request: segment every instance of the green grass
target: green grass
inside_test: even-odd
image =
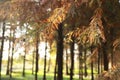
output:
[[[12,74],[12,78],[10,79],[10,77],[5,75],[6,74],[2,73],[2,80],[30,80],[34,80],[34,75],[31,74],[31,71],[27,70],[26,73],[25,77],[22,77],[22,72],[17,72]],[[46,77],[47,79],[48,80],[53,80],[54,74],[52,73],[47,73]],[[43,78],[43,74],[44,73],[40,72],[38,74],[38,80],[42,80]],[[64,79],[62,80],[69,80],[69,76],[65,75],[64,74]],[[78,76],[74,76],[74,79],[72,80],[79,80]],[[86,80],[91,80],[89,79],[83,79]]]

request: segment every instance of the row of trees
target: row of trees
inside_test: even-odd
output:
[[[41,40],[43,40],[51,45],[55,40],[56,42],[56,56],[55,71],[55,75],[54,80],[63,80],[63,53],[66,45],[68,45],[70,50],[70,57],[71,61],[70,72],[70,80],[73,80],[74,70],[74,64],[75,66],[74,59],[75,54],[74,52],[76,43],[79,47],[79,78],[83,80],[83,68],[84,66],[86,72],[86,66],[87,62],[86,61],[87,55],[90,55],[91,73],[91,80],[94,80],[93,69],[94,65],[92,65],[98,63],[98,71],[99,75],[103,70],[109,71],[109,62],[111,62],[113,67],[114,66],[115,66],[114,62],[114,58],[113,55],[118,55],[113,53],[117,53],[115,52],[119,50],[119,40],[120,30],[119,32],[120,26],[119,22],[120,20],[120,10],[119,12],[120,7],[119,0],[69,0],[58,0],[60,1],[54,0],[36,0],[38,1],[30,0],[13,0],[9,1],[5,0],[1,2],[0,18],[2,25],[1,24],[2,30],[1,40],[0,57],[0,71],[1,73],[2,59],[4,43],[5,39],[8,39],[10,42],[9,47],[12,51],[11,52],[12,57],[14,53],[15,44],[22,41],[22,43],[25,42],[25,47],[30,47],[34,45],[36,59],[35,60],[36,65],[35,66],[35,80],[37,80],[38,67],[39,59],[39,44]],[[25,31],[18,39],[15,35],[18,30],[16,29],[21,29],[21,32],[25,30]],[[12,74],[12,70],[13,58],[8,57],[8,62],[10,58],[10,76],[12,77],[11,72]],[[10,26],[9,27],[10,32],[8,37],[5,36],[6,28],[6,26]],[[45,64],[44,71],[44,80],[46,80],[46,54],[44,64]],[[24,60],[24,67],[25,65],[25,61],[28,50],[25,51]],[[23,75],[25,74],[24,72],[25,68],[23,70]],[[84,56],[84,63],[82,62]],[[88,50],[91,54],[87,53]],[[44,49],[47,50],[47,47]],[[57,73],[57,77],[56,79],[56,75]],[[66,58],[67,60],[67,55]],[[9,72],[9,67],[8,70]]]

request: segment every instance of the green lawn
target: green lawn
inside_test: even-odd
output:
[[[10,79],[10,77],[5,75],[6,74],[2,73],[2,80],[30,80],[34,80],[34,75],[32,75],[30,71],[26,71],[26,73],[25,77],[22,77],[22,73],[21,72],[17,72],[12,74],[12,78]],[[47,80],[53,80],[53,78],[54,74],[52,73],[47,73],[46,78],[47,76]],[[42,72],[39,72],[38,75],[38,80],[42,80],[43,75]],[[64,74],[64,79],[62,80],[69,80],[69,76],[65,75]],[[79,77],[78,76],[74,76],[74,79],[72,80],[79,80]],[[91,80],[89,79],[83,79],[86,80]]]

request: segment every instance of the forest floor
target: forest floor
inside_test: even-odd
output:
[[[14,72],[12,73],[12,77],[11,79],[8,74],[6,77],[5,72],[6,71],[2,71],[2,79],[0,80],[34,80],[35,76],[33,74],[32,76],[31,70],[27,70],[25,74],[25,77],[22,77],[22,72]],[[54,74],[52,73],[47,73],[46,75],[46,79],[49,80],[53,80],[54,76]],[[38,80],[43,80],[43,73],[39,72],[38,75]],[[64,75],[64,79],[62,80],[69,80],[69,76],[68,75]],[[79,79],[78,75],[74,75],[74,79],[72,80],[79,80]],[[83,79],[85,80],[89,80],[91,79],[85,78]]]
[[[9,77],[9,75],[6,75],[6,69],[7,65],[6,62],[3,62],[2,69],[1,74],[2,72],[2,79],[0,80],[34,80],[35,77],[33,73],[32,75],[32,67],[31,69],[32,66],[28,63],[29,64],[25,64],[27,65],[25,69],[26,69],[25,72],[25,77],[22,76],[22,71],[23,67],[22,69],[23,66],[21,62],[17,63],[19,62],[14,62],[13,69],[12,78]],[[49,80],[53,80],[54,78],[54,69],[51,65],[50,72],[47,72],[46,75],[46,79]],[[44,73],[43,69],[44,71],[43,66],[40,66],[39,69],[38,76],[38,80],[43,80],[43,71]],[[64,78],[63,80],[69,80],[70,75],[66,75],[65,72],[65,70],[63,70],[63,74]],[[79,80],[79,76],[80,75],[76,75],[77,73],[78,74],[78,70],[75,70],[75,72],[76,74],[74,75],[74,79],[72,80]],[[91,80],[90,75],[86,77],[84,77],[84,80]],[[91,71],[88,69],[88,71],[87,69],[88,73],[89,75]]]

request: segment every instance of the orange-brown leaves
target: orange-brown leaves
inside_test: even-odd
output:
[[[70,6],[69,2],[67,5],[63,5],[61,8],[57,8],[55,9],[47,20],[47,21],[49,24],[50,25],[46,27],[50,27],[48,28],[46,29],[51,31],[49,32],[51,32],[58,29],[58,24],[59,24],[65,20],[66,19],[66,15],[68,10]]]
[[[70,40],[71,36],[77,38],[76,39],[77,43],[79,43],[83,45],[87,44],[91,45],[95,45],[100,43],[100,39],[101,37],[103,41],[105,41],[104,30],[102,23],[101,16],[102,18],[102,9],[101,8],[97,8],[94,14],[94,16],[93,16],[89,26],[88,28],[87,26],[85,30],[84,28],[86,27],[80,28],[79,28],[75,30],[72,32],[71,32],[68,34],[70,37],[67,38]]]

